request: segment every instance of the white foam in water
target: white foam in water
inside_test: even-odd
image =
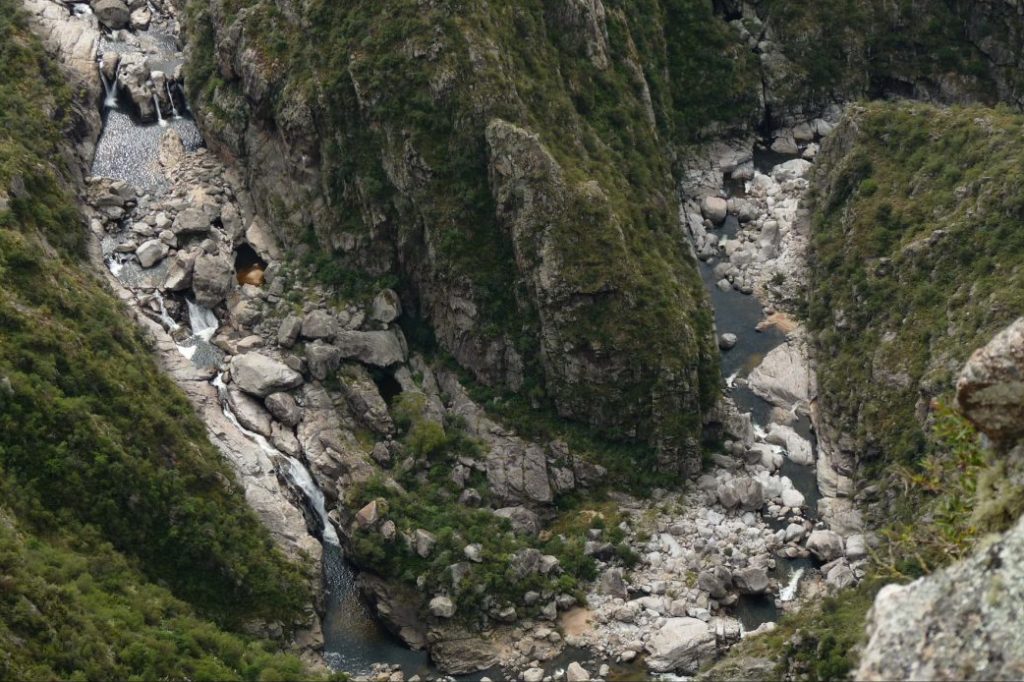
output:
[[[161,321],[165,326],[169,332],[173,332],[179,329],[180,327],[169,315],[166,309],[163,297],[158,294],[157,299],[159,303],[160,311],[160,317]]]
[[[799,586],[799,582],[804,572],[804,568],[800,568],[793,572],[787,585],[780,590],[779,597],[782,602],[788,602],[794,600],[797,594],[797,590]]]
[[[167,122],[163,119],[159,104],[159,101],[156,94],[154,92],[153,99],[154,105],[158,121],[158,125],[162,127],[167,127]]]
[[[106,262],[109,271],[116,277],[118,278],[124,267],[124,263],[120,261],[113,257],[110,257]]]
[[[191,300],[186,300],[192,334],[196,337],[209,342],[219,327],[219,322],[213,311],[197,304]]]
[[[726,378],[726,384],[729,388],[733,387],[736,380],[738,376],[738,371]]]
[[[322,492],[313,480],[311,475],[302,462],[279,451],[261,435],[246,429],[239,423],[227,404],[226,388],[221,375],[217,375],[211,382],[217,388],[223,414],[236,428],[259,446],[275,463],[279,458],[286,460],[289,466],[287,474],[294,484],[300,488],[306,496],[309,503],[320,518],[323,524],[323,537],[324,541],[333,545],[340,545],[336,531],[326,511],[325,499]]]

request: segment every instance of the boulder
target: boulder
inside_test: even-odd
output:
[[[716,636],[707,623],[695,618],[667,618],[664,624],[648,641],[646,647],[649,654],[645,662],[651,670],[658,673],[676,672],[686,675],[696,674],[702,665],[712,660],[716,652]]]
[[[732,333],[724,333],[719,336],[719,348],[723,350],[730,350],[735,347],[738,341],[737,335]]]
[[[495,510],[494,515],[508,519],[514,532],[521,535],[535,536],[540,531],[540,522],[537,514],[522,506],[514,506]]]
[[[272,436],[271,416],[258,401],[247,395],[235,385],[229,385],[227,389],[228,403],[237,420],[243,427],[266,437]]]
[[[171,291],[182,291],[192,287],[194,265],[198,252],[194,251],[179,251],[171,262],[164,283],[164,289]]]
[[[338,348],[317,339],[306,347],[306,358],[310,373],[315,379],[323,381],[337,370],[341,361],[341,353]]]
[[[733,572],[733,581],[739,591],[746,594],[760,594],[766,592],[769,587],[769,579],[766,569],[759,567],[748,567]]]
[[[805,496],[794,488],[789,488],[782,491],[781,495],[781,499],[783,506],[794,508],[799,508],[803,506],[805,502]]]
[[[279,345],[285,348],[290,348],[297,342],[302,326],[302,319],[296,315],[288,315],[282,322],[278,329],[277,337]]]
[[[465,546],[463,552],[466,558],[473,562],[478,563],[483,562],[482,551],[482,545],[478,543],[474,543]]]
[[[789,407],[798,403],[807,403],[810,397],[812,378],[805,348],[802,341],[792,339],[770,351],[748,377],[748,385],[755,394],[776,406]]]
[[[196,258],[194,266],[192,286],[197,304],[212,309],[222,302],[235,285],[233,265],[230,256],[226,254],[211,254],[203,253]]]
[[[136,254],[142,267],[149,268],[165,258],[169,252],[169,246],[162,239],[150,239],[137,247]]]
[[[500,653],[496,643],[482,638],[466,634],[466,636],[438,641],[431,646],[430,653],[432,661],[444,672],[451,675],[467,675],[494,667],[498,662]]]
[[[566,670],[566,682],[588,682],[591,678],[587,670],[582,667],[578,662],[573,661],[568,666]]]
[[[455,605],[449,597],[445,596],[436,596],[430,600],[428,608],[431,615],[435,617],[447,619],[453,617],[456,611]]]
[[[724,221],[728,212],[728,204],[726,200],[722,198],[714,196],[706,196],[701,203],[701,211],[704,217],[713,223],[718,224]]]
[[[175,217],[171,228],[174,233],[180,236],[185,236],[206,234],[210,231],[211,221],[206,212],[197,208],[191,207],[183,210]]]
[[[844,543],[842,537],[833,531],[827,530],[815,530],[809,535],[806,545],[807,549],[819,559],[826,562],[843,556]]]
[[[125,28],[129,23],[131,15],[128,5],[121,0],[94,0],[92,3],[92,9],[98,20],[106,27],[115,30]]]
[[[624,599],[628,596],[627,588],[623,576],[623,568],[609,568],[600,575],[598,582],[597,590],[598,594],[602,594]]]
[[[259,256],[267,261],[279,261],[283,256],[275,236],[269,228],[265,225],[261,219],[257,216],[253,220],[245,232],[245,240],[256,252]]]
[[[303,382],[302,376],[281,362],[256,352],[251,352],[243,355],[235,356],[231,362],[231,375],[236,385],[246,392],[259,397],[264,398],[273,393],[290,390],[300,386]]]
[[[436,536],[428,531],[423,529],[416,529],[413,534],[413,546],[415,551],[420,557],[425,558],[430,556],[436,543]]]
[[[132,30],[137,31],[144,31],[148,29],[152,19],[152,14],[147,7],[140,7],[131,11],[129,20]]]
[[[719,565],[698,574],[697,587],[706,592],[714,599],[721,599],[727,596],[729,588],[732,582],[732,575],[728,568]]]
[[[380,518],[381,512],[381,502],[374,498],[356,513],[355,520],[358,526],[364,529],[372,527],[376,525]]]
[[[266,396],[265,401],[265,405],[270,412],[277,420],[290,427],[295,427],[301,420],[302,416],[302,412],[295,400],[289,393],[277,392]]]
[[[376,384],[366,370],[360,366],[347,366],[342,373],[342,392],[351,411],[360,423],[379,435],[388,437],[394,433],[394,424],[389,412],[387,405]]]
[[[986,345],[973,353],[958,377],[956,399],[959,408],[971,422],[998,444],[1010,444],[1024,437],[1024,318],[1020,318],[999,333]]]
[[[334,317],[328,312],[324,310],[315,310],[306,314],[302,321],[301,332],[301,336],[307,339],[333,339],[337,332],[337,323]]]
[[[753,478],[745,477],[734,480],[734,488],[736,492],[740,506],[747,511],[755,511],[761,508],[765,501],[765,496],[762,484]]]
[[[365,364],[381,367],[387,367],[406,361],[406,351],[405,344],[394,331],[373,331],[369,332],[349,331],[340,331],[337,336],[335,342],[341,352],[343,358],[354,358]]]
[[[373,320],[385,324],[389,324],[397,319],[401,314],[402,309],[400,300],[398,294],[390,289],[384,289],[376,295],[373,301],[370,317]]]

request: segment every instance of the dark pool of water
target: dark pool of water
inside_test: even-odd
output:
[[[323,558],[326,591],[325,598],[326,612],[323,621],[325,644],[325,659],[332,668],[350,673],[361,674],[368,673],[374,663],[399,664],[407,678],[415,674],[437,676],[437,671],[429,663],[426,652],[410,650],[399,640],[383,629],[359,594],[353,571],[345,561],[340,547],[325,542]]]
[[[166,189],[166,182],[158,161],[160,141],[165,130],[174,129],[180,134],[186,151],[194,151],[203,145],[201,135],[194,121],[186,116],[167,120],[167,127],[162,127],[157,124],[140,125],[127,113],[121,109],[107,109],[104,118],[104,129],[97,146],[92,171],[92,175],[123,180],[142,192],[158,192]]]

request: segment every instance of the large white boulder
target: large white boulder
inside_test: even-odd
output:
[[[646,647],[649,654],[646,660],[648,667],[656,673],[677,672],[688,675],[695,674],[704,663],[713,659],[716,651],[716,636],[707,623],[695,618],[683,617],[666,619],[665,623],[648,641]]]
[[[289,390],[300,386],[303,382],[302,375],[293,370],[282,362],[258,353],[252,352],[233,357],[231,364],[231,375],[236,385],[246,392],[263,398],[272,393]]]

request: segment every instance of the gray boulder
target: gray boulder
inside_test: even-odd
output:
[[[415,551],[420,557],[425,558],[430,556],[436,543],[436,536],[428,531],[423,529],[416,529],[413,534],[413,547]]]
[[[1008,444],[1024,437],[1024,318],[1020,318],[999,333],[986,345],[973,353],[961,372],[957,382],[957,403],[964,415],[995,442]]]
[[[165,258],[169,252],[169,247],[162,239],[150,239],[137,247],[136,254],[142,267],[148,269]]]
[[[285,348],[290,348],[297,342],[302,326],[302,319],[296,315],[288,315],[282,322],[278,330],[277,337],[279,345]]]
[[[453,617],[456,611],[456,607],[450,598],[446,596],[437,596],[430,600],[428,608],[431,615],[439,618],[443,618],[447,619]]]
[[[92,3],[92,9],[98,20],[105,26],[113,30],[125,28],[129,23],[131,15],[129,8],[126,3],[121,0],[94,0]]]
[[[514,506],[495,510],[494,515],[508,519],[511,524],[513,530],[516,534],[532,536],[536,535],[540,529],[540,522],[537,514],[522,506]]]
[[[331,314],[324,310],[315,310],[306,314],[302,321],[301,333],[302,337],[309,339],[333,339],[337,332],[337,322]]]
[[[271,417],[261,404],[234,385],[229,385],[227,391],[229,406],[240,424],[245,428],[267,437],[272,436]]]
[[[404,362],[406,358],[406,351],[405,344],[394,331],[373,331],[369,332],[349,331],[342,331],[337,334],[335,342],[341,352],[343,358],[354,358],[365,364],[381,367],[385,367]]]
[[[648,666],[652,671],[660,673],[673,672],[689,675],[697,673],[702,665],[714,659],[716,652],[716,638],[714,633],[706,623],[697,618],[668,618],[664,624],[649,640],[645,646],[649,654],[646,660]]]
[[[723,222],[727,216],[728,210],[728,204],[726,200],[719,197],[711,196],[706,196],[701,203],[701,211],[704,217],[716,224]]]
[[[732,582],[732,575],[728,568],[719,565],[698,574],[697,588],[709,593],[713,599],[721,599],[727,596],[729,588]]]
[[[171,262],[164,283],[164,289],[171,291],[182,291],[192,286],[194,266],[197,255],[196,251],[179,251]]]
[[[231,375],[236,385],[248,393],[264,398],[273,393],[290,390],[300,386],[303,382],[302,375],[282,363],[259,353],[251,352],[246,354],[234,357],[231,362]]]
[[[809,535],[806,545],[807,549],[818,558],[823,561],[829,561],[843,556],[844,543],[842,537],[830,530],[815,530]]]
[[[229,255],[203,253],[196,258],[194,266],[192,286],[198,304],[205,307],[213,308],[223,301],[235,285],[233,264]]]
[[[310,374],[316,379],[322,381],[337,370],[341,361],[341,353],[338,348],[317,339],[306,347],[306,357]]]
[[[210,231],[211,223],[209,216],[205,211],[197,208],[190,207],[183,210],[176,216],[172,224],[172,231],[179,236],[184,236],[205,234]]]
[[[769,587],[769,580],[767,572],[764,568],[756,567],[750,567],[737,570],[733,574],[733,581],[739,591],[746,594],[760,594],[766,592]]]
[[[378,293],[373,302],[370,317],[372,320],[386,324],[390,323],[397,319],[401,314],[401,305],[399,297],[397,293],[390,289],[385,289]]]
[[[290,427],[294,427],[301,421],[302,415],[301,409],[298,405],[293,397],[287,393],[279,392],[268,395],[265,399],[265,405],[270,412],[277,420]]]

